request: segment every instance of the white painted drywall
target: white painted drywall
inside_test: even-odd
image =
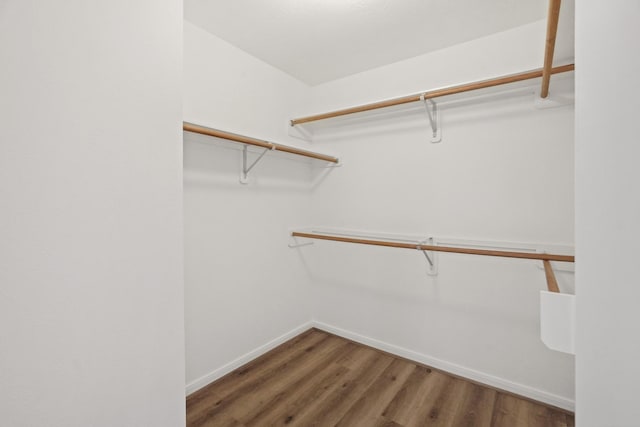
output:
[[[108,2],[11,0],[0,3],[0,241],[0,423],[4,426],[84,427],[89,426],[184,426],[184,381],[181,175],[181,93],[182,5],[180,0],[117,0]]]
[[[372,343],[379,343],[504,388],[568,408],[573,406],[573,357],[547,349],[540,340],[539,291],[545,288],[544,271],[535,262],[441,255],[439,277],[427,278],[424,258],[418,253],[323,242],[293,251],[286,248],[288,227],[315,225],[467,239],[517,241],[553,246],[573,246],[573,106],[541,110],[534,108],[534,95],[471,102],[443,109],[443,143],[429,144],[425,117],[419,110],[388,120],[381,116],[357,126],[335,129],[317,127],[315,150],[339,154],[344,163],[311,189],[309,183],[318,176],[302,161],[270,154],[255,168],[250,186],[238,185],[240,147],[192,134],[185,134],[185,208],[187,391],[195,390],[238,364],[270,342],[313,318],[320,325]],[[285,135],[285,122],[293,117],[446,85],[538,68],[542,59],[545,24],[538,23],[323,85],[311,89],[195,26],[185,22],[185,120],[261,138],[304,146]],[[551,87],[554,96],[572,92],[572,79],[564,77]],[[564,291],[572,291],[572,273],[557,273]]]
[[[387,119],[382,116],[337,131],[328,125],[316,127],[316,148],[338,151],[345,164],[326,179],[312,198],[312,225],[413,235],[573,246],[573,106],[541,110],[535,108],[533,94],[442,108],[442,143],[430,144],[426,116],[420,111]],[[426,276],[426,261],[420,252],[326,242],[320,242],[301,250],[313,281],[314,320],[425,356],[422,360],[445,361],[475,375],[478,380],[499,378],[498,385],[571,409],[574,395],[574,357],[547,349],[540,339],[539,291],[546,288],[544,272],[536,262],[441,254],[438,278]],[[312,101],[298,116],[459,83],[483,79],[540,67],[543,53],[545,25],[541,22],[312,88]],[[565,291],[571,288],[572,274],[557,274]],[[557,94],[562,85],[571,85],[571,80],[560,81],[550,91]]]
[[[538,1],[516,2],[509,0],[496,0],[477,2],[460,1],[388,0],[333,0],[315,1],[281,0],[276,1],[240,0],[226,2],[199,0],[186,0],[185,15],[187,19],[258,58],[310,84],[314,85],[435,50],[545,18],[547,10],[545,2]]]
[[[306,223],[315,176],[306,160],[277,153],[268,153],[251,172],[249,185],[239,184],[241,146],[208,137],[185,133],[184,178],[187,391],[191,392],[226,372],[267,343],[309,322],[309,280],[298,252],[288,248],[288,228]],[[302,145],[302,141],[292,140],[286,134],[286,121],[305,99],[307,86],[185,21],[185,52],[184,117],[186,121],[290,145]]]
[[[576,305],[577,328],[576,343],[576,387],[577,425],[582,427],[597,426],[636,426],[640,417],[640,407],[637,402],[640,371],[639,309],[640,291],[637,268],[637,241],[640,236],[640,197],[637,189],[640,178],[637,120],[640,109],[640,59],[638,52],[640,4],[634,1],[576,3],[576,211],[577,284]]]

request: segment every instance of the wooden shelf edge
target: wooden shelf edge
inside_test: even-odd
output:
[[[325,234],[293,231],[291,235],[295,237],[351,243],[408,249],[455,253],[488,256],[513,258],[537,260],[547,261],[570,262],[575,262],[575,257],[571,255],[552,254],[542,253],[534,253],[511,251],[490,250],[467,248],[444,246],[429,245],[414,243],[406,243],[362,238],[334,236],[329,234]]]
[[[183,131],[205,135],[229,140],[235,142],[283,152],[337,164],[339,163],[339,159],[335,157],[298,148],[245,136],[199,125],[187,122],[183,122]]]
[[[543,68],[510,75],[503,76],[487,80],[480,81],[423,92],[416,94],[391,99],[377,102],[309,116],[297,118],[290,121],[291,126],[352,114],[384,108],[397,105],[420,101],[422,94],[427,99],[471,91],[486,88],[543,77]],[[550,75],[572,71],[576,68],[574,64],[568,64],[552,68],[548,71]]]

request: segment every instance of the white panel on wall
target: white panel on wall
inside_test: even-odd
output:
[[[540,298],[541,340],[551,349],[571,354],[575,354],[575,295],[541,291]]]
[[[97,427],[104,426],[184,426],[184,330],[182,262],[181,111],[182,3],[178,0],[117,0],[108,2],[11,0],[0,3],[0,151],[0,257],[2,265],[0,272],[0,424],[7,426]]]

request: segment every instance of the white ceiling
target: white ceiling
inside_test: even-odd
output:
[[[185,18],[191,22],[254,56],[311,85],[318,84],[522,25],[546,18],[547,0],[227,0],[185,0]]]

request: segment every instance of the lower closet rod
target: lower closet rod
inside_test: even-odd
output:
[[[349,237],[342,237],[325,234],[301,232],[292,232],[292,236],[296,237],[343,242],[361,244],[390,247],[454,253],[513,258],[549,261],[570,262],[575,262],[575,257],[571,255],[566,255],[542,253],[534,253],[510,251],[491,250],[455,247],[420,244],[407,243],[368,239]]]

